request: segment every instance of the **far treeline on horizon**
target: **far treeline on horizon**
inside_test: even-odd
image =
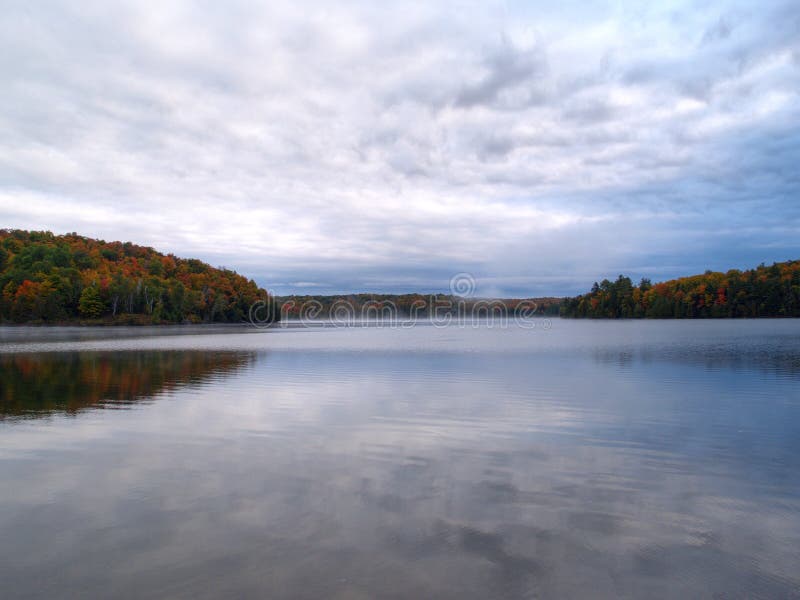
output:
[[[259,314],[259,322],[279,320],[282,304],[287,317],[299,317],[302,305],[314,300],[320,308],[313,316],[327,318],[339,300],[348,302],[358,310],[370,303],[378,308],[390,302],[401,314],[409,314],[432,297],[419,293],[401,294],[359,294],[328,296],[286,296],[273,298],[253,281],[229,269],[215,268],[197,259],[184,259],[129,242],[107,242],[71,233],[60,236],[47,231],[0,230],[0,323],[164,324],[173,323],[246,323],[251,307],[261,302],[268,312]],[[792,260],[742,271],[708,272],[657,283],[643,278],[638,286],[622,274],[614,281],[605,280],[594,284],[588,293],[570,298],[499,299],[505,308],[514,309],[524,300],[535,302],[539,314],[578,318],[721,318],[800,317],[800,260]],[[426,305],[414,314],[424,316],[430,308]],[[453,299],[450,295],[436,294],[435,299]],[[461,300],[467,303],[479,301],[475,298]]]

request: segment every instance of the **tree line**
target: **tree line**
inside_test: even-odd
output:
[[[127,323],[133,324],[239,322],[247,320],[250,307],[255,303],[269,298],[267,292],[253,281],[225,268],[215,268],[197,259],[183,259],[128,242],[110,242],[89,238],[73,233],[58,235],[45,231],[0,230],[0,322],[28,322],[56,323],[73,321]]]
[[[620,275],[616,281],[595,282],[589,293],[563,300],[559,313],[565,317],[614,318],[713,318],[800,317],[800,259],[767,266],[763,264],[751,270],[730,270],[726,273],[707,271],[703,274],[685,277],[654,284],[648,279],[642,279],[638,286],[634,285],[629,277]]]
[[[308,318],[313,319],[326,319],[371,318],[377,319],[396,318],[428,318],[447,315],[455,316],[477,314],[487,316],[490,311],[502,310],[511,315],[518,307],[522,308],[535,307],[535,314],[558,314],[561,298],[499,299],[465,298],[447,294],[422,294],[418,293],[394,294],[359,293],[338,295],[300,295],[276,296],[275,301],[280,306],[283,316],[292,319]]]

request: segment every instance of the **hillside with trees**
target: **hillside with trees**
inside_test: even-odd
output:
[[[643,278],[638,286],[634,286],[630,278],[620,275],[616,281],[603,280],[600,284],[595,283],[589,293],[563,300],[560,313],[564,317],[612,318],[715,318],[800,317],[800,259],[743,271],[731,270],[725,273],[708,271],[702,274],[654,284]]]
[[[74,234],[58,235],[48,232],[0,230],[0,321],[8,323],[58,323],[75,322],[136,324],[240,322],[247,320],[251,305],[268,298],[267,293],[253,281],[225,268],[215,268],[199,260],[181,258],[128,242],[107,242]]]

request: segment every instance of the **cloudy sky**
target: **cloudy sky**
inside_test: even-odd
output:
[[[473,273],[481,295],[542,295],[580,292],[595,280],[623,273],[656,279],[800,257],[800,3],[789,1],[697,2],[337,2],[13,2],[3,2],[0,31],[0,226],[66,232],[135,242],[236,269],[276,292],[442,291],[456,272]]]

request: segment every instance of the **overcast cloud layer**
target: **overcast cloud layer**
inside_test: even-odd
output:
[[[0,23],[0,226],[78,232],[96,238],[129,240],[236,269],[276,292],[445,290],[452,273],[473,272],[481,295],[538,295],[582,292],[596,279],[621,273],[658,279],[800,257],[800,2],[749,2],[573,3],[429,3],[316,2],[208,3],[5,2]]]

